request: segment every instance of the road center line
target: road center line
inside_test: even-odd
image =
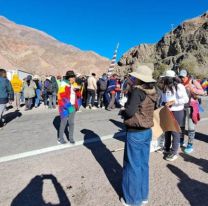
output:
[[[0,163],[6,162],[10,161],[24,158],[38,155],[54,151],[56,151],[69,148],[73,148],[84,144],[88,144],[106,140],[111,139],[114,137],[121,137],[125,135],[125,132],[119,132],[121,133],[108,135],[106,136],[100,137],[100,139],[96,138],[92,138],[84,141],[85,140],[77,141],[75,145],[67,144],[53,146],[45,148],[34,150],[17,154],[1,157],[0,158]],[[208,118],[204,118],[199,121],[207,121],[208,119]]]

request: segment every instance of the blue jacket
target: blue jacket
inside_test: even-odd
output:
[[[14,94],[12,86],[9,80],[5,78],[1,77],[0,78],[0,104],[4,104],[8,103],[9,100],[14,100]]]
[[[116,79],[114,78],[110,78],[112,79],[108,80],[107,92],[111,92],[111,91],[115,90],[116,86]]]

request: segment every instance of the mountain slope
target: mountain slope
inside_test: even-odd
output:
[[[162,72],[167,68],[178,67],[182,67],[186,68],[192,72],[199,74],[208,74],[208,12],[198,17],[185,21],[180,25],[172,31],[166,34],[158,43],[154,44],[142,44],[131,49],[126,53],[122,56],[118,63],[117,71],[121,73],[126,72],[131,69],[132,65],[138,62],[143,63],[149,62],[154,63],[156,71],[159,70],[158,74]]]
[[[0,67],[8,69],[13,69],[20,68],[27,71],[34,73],[45,74],[64,74],[66,70],[71,68],[80,73],[87,74],[91,72],[101,73],[106,71],[109,65],[109,60],[96,54],[96,53],[88,51],[89,52],[84,52],[77,48],[70,45],[65,44],[58,41],[54,38],[43,32],[24,26],[16,24],[3,17],[0,17]]]

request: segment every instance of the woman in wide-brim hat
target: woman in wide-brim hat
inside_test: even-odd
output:
[[[152,76],[153,70],[147,66],[143,65],[138,66],[134,72],[130,73],[130,75],[136,78],[135,83],[129,95],[129,98],[125,106],[125,109],[122,113],[124,120],[124,124],[126,125],[127,133],[125,146],[124,157],[123,180],[122,179],[123,198],[120,199],[124,205],[140,205],[146,201],[148,201],[149,187],[149,164],[150,144],[152,137],[152,132],[151,128],[153,125],[153,114],[156,101],[157,98],[155,86],[155,81]]]

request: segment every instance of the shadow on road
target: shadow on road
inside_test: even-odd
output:
[[[50,174],[48,175],[39,175],[35,176],[25,188],[14,198],[11,204],[11,206],[61,206],[69,206],[71,205],[69,200],[64,190],[61,185],[57,180],[56,177]],[[59,203],[57,204],[53,204],[49,202],[50,203],[45,203],[44,198],[42,195],[43,188],[44,182],[46,179],[51,181],[54,187],[56,192],[59,199]]]
[[[204,141],[204,142],[208,143],[208,135],[197,132],[196,133],[195,138],[200,141]]]
[[[61,123],[61,119],[60,116],[56,116],[53,121],[53,124],[55,128],[57,131],[57,138],[58,138],[60,123]],[[67,138],[68,141],[69,139],[69,131],[67,130],[68,126],[68,122],[65,129],[65,132],[64,132]]]
[[[113,119],[109,119],[110,123],[111,122],[123,131],[124,129],[125,131],[125,125],[121,122]]]
[[[84,129],[80,132],[84,134],[84,146],[90,150],[95,158],[102,168],[104,172],[110,183],[120,198],[121,194],[121,191],[122,169],[121,165],[118,162],[111,152],[101,140],[99,136],[91,130],[85,129]],[[99,141],[93,144],[91,144],[87,143],[90,138],[97,138]]]
[[[121,122],[113,119],[109,119],[109,121],[110,121],[115,125],[120,128],[120,130],[117,134],[116,132],[113,138],[117,140],[125,142],[126,134],[126,130],[125,125]],[[121,136],[121,135],[118,134],[123,133],[125,134]]]
[[[173,174],[177,176],[179,178],[180,182],[178,183],[178,187],[179,189],[187,200],[188,200],[191,206],[206,206],[208,201],[208,184],[206,184],[190,178],[188,175],[178,168],[172,165],[168,164],[167,166]]]
[[[199,166],[200,166],[200,169],[207,173],[208,173],[208,160],[200,158],[200,159],[194,157],[183,153],[181,153],[180,156],[182,156],[184,159],[184,161],[190,162]]]
[[[7,107],[6,105],[6,111],[10,111],[8,110],[13,109],[13,106],[12,105],[8,105]]]
[[[22,115],[22,113],[17,110],[16,111],[8,113],[3,116],[3,119],[5,119],[5,123],[7,124],[13,120],[18,117],[21,117]]]

